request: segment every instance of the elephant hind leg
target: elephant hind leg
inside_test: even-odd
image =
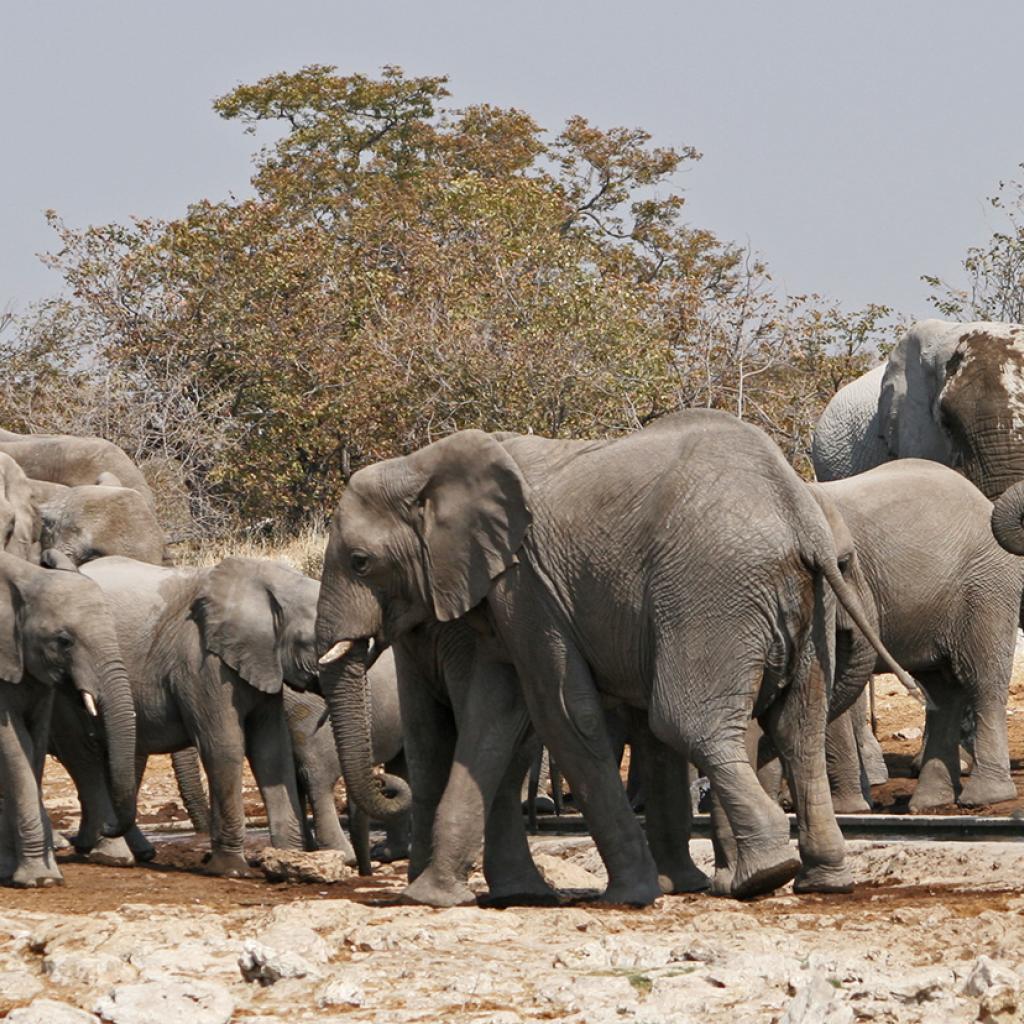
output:
[[[909,805],[912,812],[921,812],[957,801],[960,791],[960,760],[959,749],[960,727],[967,701],[967,693],[946,672],[937,671],[919,675],[921,684],[928,696],[930,705],[926,713],[926,725],[921,767],[917,783]]]

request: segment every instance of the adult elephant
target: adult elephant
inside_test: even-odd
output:
[[[3,795],[3,809],[0,813],[0,880],[27,887],[59,884],[63,879],[53,856],[52,834],[41,801],[41,781],[54,694],[89,709],[84,714],[91,729],[102,730],[106,738],[107,768],[114,783],[108,808],[98,827],[106,836],[121,836],[133,823],[135,810],[134,763],[135,735],[131,693],[110,610],[96,583],[73,574],[51,572],[8,554],[0,553],[0,743],[0,789]]]
[[[915,323],[896,345],[887,362],[842,388],[829,403],[816,426],[812,454],[818,481],[842,479],[897,458],[923,458],[957,468],[992,501],[1024,475],[1024,325],[991,322],[955,323],[932,319]]]
[[[153,564],[163,564],[167,558],[166,538],[150,502],[134,488],[121,486],[112,480],[106,484],[69,486],[50,482],[30,480],[29,485],[39,524],[37,541],[44,563],[53,566],[79,565],[98,558],[118,555]]]
[[[977,488],[953,470],[925,460],[902,459],[842,481],[811,485],[811,490],[827,512],[840,545],[847,534],[853,555],[844,568],[888,649],[918,680],[929,698],[922,768],[909,806],[919,812],[955,801],[971,808],[1015,798],[1018,792],[1010,776],[1006,708],[1024,585],[1024,561],[1002,550],[992,536],[993,506]],[[832,696],[832,714],[843,711],[859,697],[873,672],[887,670],[856,626],[839,613],[836,678]],[[856,803],[861,794],[861,773],[853,720],[845,714],[830,725],[828,741],[836,800]],[[974,724],[974,768],[961,789],[959,744],[961,723],[968,708]]]
[[[8,431],[0,431],[0,451],[15,459],[29,478],[72,486],[97,484],[116,480],[120,485],[136,489],[152,507],[155,503],[153,495],[140,469],[120,447],[102,438],[51,434],[18,434]]]
[[[314,628],[318,584],[280,562],[231,556],[210,569],[169,569],[114,556],[88,562],[80,572],[95,581],[111,606],[131,678],[137,719],[137,749],[140,778],[147,756],[196,746],[212,789],[211,857],[205,868],[210,874],[239,875],[249,872],[243,853],[245,822],[242,797],[242,763],[247,757],[267,808],[272,845],[300,850],[303,846],[292,752],[283,709],[282,688],[285,683],[302,689],[316,680]],[[107,797],[105,773],[98,771],[96,758],[79,743],[78,708],[62,700],[54,711],[54,748],[73,776],[83,802],[83,821],[75,844],[84,851],[97,843],[96,820],[102,820]],[[146,842],[140,835],[131,836],[129,846]]]
[[[39,542],[39,530],[40,522],[33,498],[31,483],[17,462],[8,455],[0,453],[0,547],[12,555],[38,563],[40,551]]]
[[[834,621],[831,587],[865,631],[876,638],[839,569],[829,524],[802,482],[764,433],[721,412],[693,411],[672,415],[629,437],[603,442],[554,441],[532,436],[497,439],[480,431],[462,431],[408,456],[365,468],[353,476],[332,519],[317,621],[322,686],[329,702],[347,788],[370,813],[390,807],[372,772],[365,734],[365,674],[371,642],[396,644],[403,714],[411,738],[405,682],[424,659],[409,658],[406,642],[418,626],[464,621],[489,653],[473,683],[484,695],[474,709],[478,743],[456,754],[433,837],[478,834],[512,763],[525,722],[512,698],[520,685],[531,720],[571,784],[609,873],[604,900],[645,906],[660,894],[658,871],[623,790],[605,729],[602,697],[640,709],[655,741],[694,761],[712,781],[737,840],[737,860],[716,870],[715,890],[743,897],[769,891],[797,875],[798,891],[847,891],[852,883],[828,794],[824,757],[826,694],[832,680]],[[784,756],[799,819],[801,864],[790,852],[786,816],[761,788],[745,751],[746,724],[754,713]],[[427,902],[447,887],[436,871],[436,857],[410,887]],[[516,672],[503,679],[496,670],[506,661]],[[520,773],[512,790],[518,812]],[[410,761],[415,796],[419,775]]]

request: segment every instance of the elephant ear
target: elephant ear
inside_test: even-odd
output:
[[[280,692],[283,682],[283,671],[278,640],[282,626],[281,610],[256,561],[229,556],[208,572],[196,601],[196,610],[206,648],[217,655],[253,687],[264,693]]]
[[[22,623],[25,610],[23,598],[12,580],[8,580],[0,602],[0,680],[14,684],[20,683],[24,676],[24,664],[22,648]],[[5,556],[13,560],[15,556]]]
[[[428,581],[436,618],[442,622],[461,617],[484,599],[493,581],[513,564],[531,520],[524,478],[511,456],[492,436],[477,430],[465,430],[437,442],[410,456],[411,465],[423,481],[418,500],[420,537],[423,544]]]

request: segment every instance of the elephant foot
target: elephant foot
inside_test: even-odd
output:
[[[123,838],[116,839],[101,839],[86,855],[89,862],[105,866],[116,867],[133,867],[136,862],[136,858]]]
[[[439,883],[429,868],[407,886],[399,898],[399,903],[403,904],[431,906],[441,908],[448,908],[458,906],[475,906],[477,902],[475,894],[464,882],[452,880],[446,884]]]
[[[964,784],[957,802],[960,806],[969,807],[978,807],[1015,799],[1017,798],[1017,788],[1011,779],[1006,777],[986,777],[973,774]]]
[[[382,843],[375,844],[371,851],[372,859],[381,863],[389,863],[399,860],[407,859],[409,855],[409,843],[389,839]]]
[[[52,837],[53,847],[55,851],[67,850],[71,848],[71,844],[68,838],[62,833],[54,829],[52,832]]]
[[[204,865],[202,869],[205,874],[224,877],[241,878],[248,878],[257,877],[257,873],[248,864],[244,857],[239,854],[231,853],[224,851],[214,851]]]
[[[30,859],[18,865],[10,880],[12,886],[20,888],[45,888],[64,884],[64,877],[55,863],[48,863],[48,859]]]
[[[688,858],[676,865],[659,866],[658,881],[661,892],[666,895],[691,893],[707,891],[712,883],[708,876]]]
[[[835,865],[821,864],[802,866],[795,879],[793,887],[795,893],[851,893],[854,887],[852,874],[844,862]]]
[[[872,807],[859,791],[854,793],[838,794],[832,794],[833,811],[837,814],[856,814],[871,813]]]
[[[718,896],[731,896],[735,869],[731,866],[717,867],[711,880],[710,889],[711,895]]]
[[[663,894],[656,872],[649,878],[625,882],[618,880],[612,880],[600,898],[601,902],[611,904],[644,907],[651,905]]]
[[[124,838],[135,859],[139,862],[147,862],[153,860],[156,854],[155,848],[136,826],[132,826]]]
[[[926,778],[921,777],[909,801],[909,812],[914,813],[926,813],[937,807],[953,804],[957,798],[956,791],[947,779]]]
[[[498,891],[490,890],[478,898],[477,902],[480,907],[485,908],[502,909],[507,907],[522,906],[552,907],[561,905],[559,895],[553,890],[545,886],[543,889],[516,889]]]
[[[736,868],[733,876],[730,895],[737,899],[747,899],[772,892],[793,879],[801,868],[800,858],[794,856],[788,846],[774,854],[763,854],[753,855],[741,850]]]

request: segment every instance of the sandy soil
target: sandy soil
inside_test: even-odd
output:
[[[628,1021],[705,1020],[806,1022],[1024,1020],[1024,902],[1024,843],[849,843],[858,891],[844,897],[777,895],[743,904],[701,896],[664,898],[645,912],[603,907],[593,902],[605,878],[589,838],[536,838],[537,861],[566,898],[563,908],[441,911],[395,906],[405,865],[380,866],[372,879],[349,878],[334,884],[274,884],[258,879],[220,880],[199,873],[206,837],[164,835],[154,864],[128,869],[101,867],[62,853],[66,887],[36,892],[0,890],[0,1014],[48,997],[125,1024],[151,1018],[132,1016],[133,997],[160,1007],[160,1024],[172,1024],[174,999],[184,999],[182,1020],[262,1023],[274,1020]],[[878,684],[879,734],[893,778],[874,793],[880,809],[902,813],[914,786],[908,767],[919,741],[896,736],[923,725],[921,710],[889,676]],[[139,801],[143,828],[185,820],[167,758],[152,758]],[[77,816],[73,787],[58,764],[47,767],[46,797],[58,826],[72,827]],[[1018,673],[1011,695],[1010,751],[1024,752],[1024,677]],[[1024,808],[1024,759],[1012,763],[1021,798],[986,810],[1003,815]],[[246,808],[255,816],[263,812],[251,777],[246,788]],[[697,862],[710,867],[710,844],[694,841]],[[57,1019],[45,1007],[39,1020]]]

